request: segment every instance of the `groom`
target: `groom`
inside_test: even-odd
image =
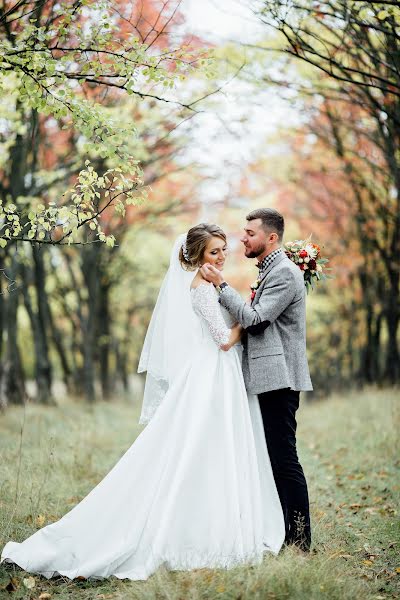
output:
[[[259,273],[251,304],[244,302],[240,295],[223,278],[222,273],[207,263],[200,269],[203,277],[214,284],[220,295],[220,301],[244,328],[243,343],[243,373],[248,393],[258,395],[267,445],[274,476],[284,515],[287,544],[295,544],[307,552],[310,548],[311,538],[308,492],[303,470],[298,459],[296,447],[296,412],[299,406],[300,391],[313,390],[306,356],[305,287],[302,272],[297,265],[288,259],[281,247],[284,230],[284,219],[278,211],[270,208],[253,210],[248,216],[242,240],[247,258],[257,258]]]

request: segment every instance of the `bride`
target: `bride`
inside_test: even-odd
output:
[[[175,241],[170,262],[146,336],[138,371],[147,371],[141,421],[148,424],[132,445],[102,481],[77,505],[58,521],[44,527],[21,543],[9,541],[3,549],[1,561],[15,563],[27,571],[41,574],[48,578],[58,574],[68,577],[102,578],[112,576],[122,579],[145,580],[162,565],[172,570],[185,570],[201,568],[228,568],[243,563],[260,563],[265,552],[279,553],[285,535],[284,520],[269,461],[257,397],[247,397],[236,345],[240,338],[240,327],[230,323],[230,316],[219,304],[216,289],[201,277],[198,269],[205,261],[223,270],[226,253],[226,235],[217,225],[199,224]]]

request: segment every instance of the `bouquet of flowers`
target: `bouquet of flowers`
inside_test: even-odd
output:
[[[298,240],[287,242],[283,248],[287,256],[291,260],[302,270],[307,292],[315,287],[315,283],[328,279],[330,277],[324,272],[327,270],[325,265],[329,262],[329,260],[321,257],[320,247],[316,244],[312,243],[310,238],[306,240]]]

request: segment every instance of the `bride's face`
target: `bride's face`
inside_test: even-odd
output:
[[[211,237],[206,246],[202,260],[202,264],[209,263],[214,266],[218,269],[222,271],[224,266],[227,250],[227,246],[225,242],[221,238],[217,237]]]

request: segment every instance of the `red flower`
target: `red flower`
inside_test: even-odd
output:
[[[301,258],[306,258],[308,255],[307,251],[303,249],[303,250],[300,251],[299,256]]]
[[[303,270],[305,269],[305,265],[306,264],[302,263],[298,265],[302,271]]]
[[[315,259],[310,259],[309,263],[308,264],[309,269],[311,270],[315,270],[317,268],[317,264]]]

